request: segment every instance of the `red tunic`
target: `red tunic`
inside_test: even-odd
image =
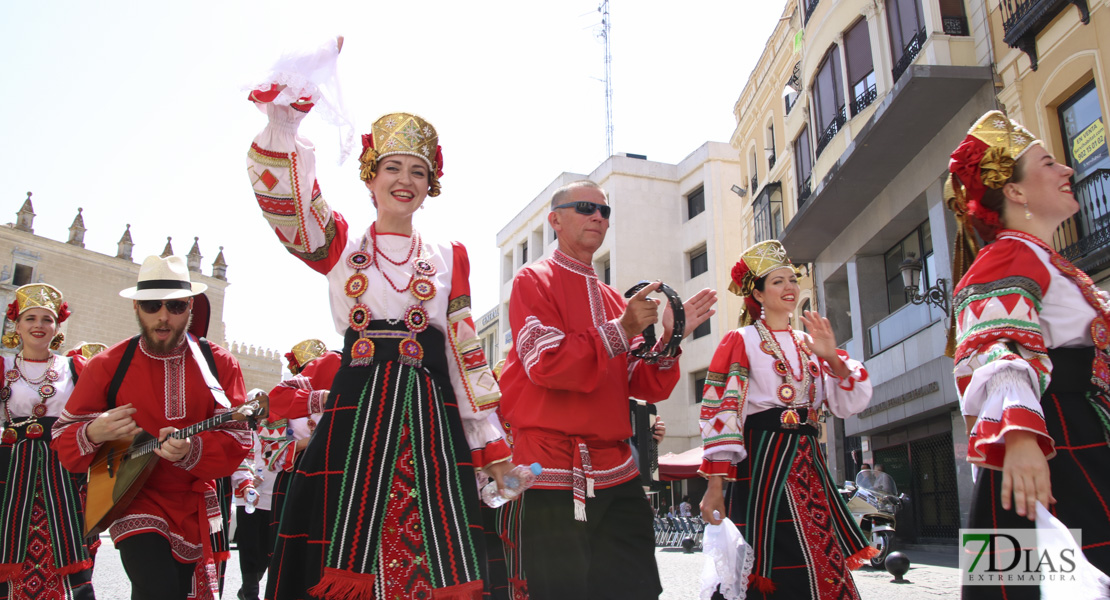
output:
[[[209,526],[219,518],[213,480],[232,474],[252,446],[250,433],[244,422],[230,422],[215,429],[192,436],[190,452],[181,460],[173,463],[159,459],[150,477],[127,508],[124,516],[113,523],[109,530],[114,543],[140,533],[157,533],[169,540],[175,559],[187,563],[202,559],[210,531]],[[132,418],[145,431],[156,436],[161,428],[170,426],[182,429],[227,410],[217,405],[187,345],[177,353],[181,358],[168,360],[147,354],[140,343],[128,367],[117,398],[117,405],[130,403],[137,409]],[[129,341],[125,340],[91,358],[53,431],[52,447],[56,450],[63,465],[72,472],[84,472],[89,468],[99,447],[87,438],[87,425],[107,408],[107,391]],[[215,345],[211,345],[219,381],[232,405],[241,405],[246,397],[240,366],[230,353]]]
[[[552,257],[522,269],[515,278],[510,303],[509,315],[514,341],[500,379],[503,411],[514,432],[514,457],[517,464],[540,463],[544,470],[534,487],[542,489],[574,489],[573,480],[584,475],[587,487],[608,488],[634,479],[638,472],[626,440],[633,434],[627,405],[630,396],[655,403],[668,397],[681,376],[675,359],[665,359],[652,366],[628,355],[629,343],[619,321],[626,304],[619,291],[599,281],[592,267],[557,251]]]
[[[334,352],[326,352],[320,357],[308,363],[299,374],[278,384],[269,394],[269,408],[274,420],[284,418],[291,419],[307,417],[314,413],[322,413],[327,392],[330,388],[342,361],[341,354]]]

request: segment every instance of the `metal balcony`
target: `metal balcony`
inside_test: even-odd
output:
[[[897,82],[900,77],[915,60],[927,40],[927,35],[925,29],[921,28],[909,41],[904,49],[901,56],[892,70],[893,81]]]
[[[819,2],[819,0],[809,0],[806,2],[804,20],[803,26],[808,24],[808,20],[809,21]]]
[[[873,84],[861,93],[850,102],[851,113],[853,117],[857,115],[875,101],[877,97],[877,90],[875,85]]]
[[[1029,57],[1032,69],[1037,70],[1038,60],[1036,48],[1036,37],[1048,24],[1070,4],[1074,4],[1080,12],[1080,19],[1083,24],[1089,24],[1089,13],[1087,0],[1000,0],[999,4],[1001,9],[1004,32],[1004,40],[1009,46],[1024,51]]]
[[[816,156],[819,156],[834,136],[839,132],[846,122],[845,106],[842,105],[832,120],[819,137],[816,144]]]
[[[753,174],[751,177],[749,190],[754,194],[758,188],[758,178],[757,174]]]
[[[1110,262],[1110,201],[1107,196],[1110,191],[1110,169],[1099,169],[1073,185],[1072,190],[1079,205],[1079,212],[1060,226],[1053,236],[1053,244],[1064,257],[1086,271],[1093,271]]]

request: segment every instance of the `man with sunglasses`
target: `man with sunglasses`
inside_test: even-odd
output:
[[[214,553],[210,537],[223,522],[214,481],[234,472],[251,447],[251,435],[244,422],[234,421],[179,440],[169,435],[243,404],[246,394],[240,367],[232,354],[198,337],[207,331],[206,284],[191,281],[184,258],[150,256],[140,266],[137,285],[119,292],[121,296],[132,300],[140,332],[91,358],[53,431],[53,444],[67,470],[85,473],[104,442],[131,438],[144,430],[162,441],[153,471],[117,520],[108,529],[132,584],[132,599],[185,599],[192,587],[208,586],[216,597],[215,561],[227,559]]]
[[[644,328],[658,320],[657,300],[647,297],[659,284],[649,285],[627,301],[612,287],[599,281],[593,267],[593,255],[604,242],[611,214],[606,192],[592,181],[578,181],[558,189],[553,196],[548,221],[557,234],[558,248],[551,257],[520,269],[514,281],[508,314],[514,341],[501,376],[502,409],[514,432],[514,461],[521,465],[539,461],[544,473],[523,496],[521,552],[532,600],[573,598],[656,599],[662,590],[654,555],[653,513],[643,491],[627,440],[632,434],[627,402],[630,396],[653,402],[667,398],[681,377],[677,356],[650,364],[627,353]],[[686,326],[691,331],[715,313],[716,292],[706,288],[685,302]],[[671,337],[672,317],[669,306],[664,314],[661,345]]]

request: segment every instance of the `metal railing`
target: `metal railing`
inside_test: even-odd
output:
[[[922,28],[911,38],[905,47],[901,56],[892,70],[893,80],[896,82],[915,60],[927,40],[926,30]]]
[[[758,177],[756,173],[751,176],[750,185],[751,187],[749,188],[750,192],[754,194],[758,188]]]
[[[812,176],[808,174],[805,179],[798,187],[798,208],[800,209],[803,204],[809,199],[812,191]]]
[[[873,84],[853,99],[851,100],[850,105],[852,113],[852,116],[856,116],[877,99],[877,87]]]
[[[816,155],[819,156],[831,140],[840,130],[846,122],[846,107],[842,105],[839,109],[829,125],[825,129],[817,140],[816,149]]]
[[[1072,191],[1079,205],[1079,212],[1061,225],[1054,234],[1053,243],[1062,255],[1070,261],[1075,262],[1099,250],[1110,246],[1110,202],[1107,195],[1110,190],[1110,169],[1098,169],[1072,186]]]
[[[820,0],[808,0],[806,3],[804,21],[803,26],[807,24],[816,8]]]
[[[768,170],[772,169],[775,166],[776,162],[776,156],[775,154],[771,154],[768,159]]]

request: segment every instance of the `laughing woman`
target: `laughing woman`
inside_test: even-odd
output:
[[[469,308],[468,257],[462,244],[426,241],[413,226],[413,216],[429,196],[439,196],[443,164],[435,128],[414,114],[392,113],[379,118],[363,138],[360,175],[369,191],[377,219],[363,231],[349,230],[347,221],[325,203],[316,184],[313,148],[296,130],[317,99],[315,88],[302,81],[295,87],[269,86],[250,95],[269,116],[269,125],[255,138],[248,155],[248,167],[259,206],[288,251],[328,279],[335,329],[346,336],[341,365],[328,391],[315,393],[297,406],[271,406],[277,417],[296,418],[324,412],[287,491],[267,585],[267,599],[334,598],[439,598],[465,600],[482,598],[485,560],[474,468],[483,468],[500,481],[511,457],[495,412],[500,392],[479,346]],[[337,45],[322,49],[319,63],[336,60]],[[279,77],[270,81],[293,81],[296,77]]]
[[[83,493],[84,476],[70,474],[61,465],[50,445],[51,427],[64,408],[85,361],[84,357],[64,357],[54,353],[64,339],[58,327],[70,314],[59,290],[47,284],[30,284],[18,288],[6,315],[14,322],[14,330],[4,335],[4,346],[21,348],[14,357],[2,357],[4,378],[0,390],[2,441],[0,448],[0,500],[0,598],[6,600],[35,599],[68,600],[93,598],[91,547],[84,542]]]
[[[701,416],[704,457],[700,474],[708,478],[708,489],[701,504],[702,517],[716,525],[726,514],[737,524],[751,548],[753,561],[733,577],[733,586],[716,596],[758,598],[859,598],[850,572],[874,554],[837,493],[818,445],[818,416],[826,406],[837,417],[846,418],[863,410],[871,399],[872,386],[862,365],[838,350],[829,321],[810,310],[800,317],[810,333],[791,329],[790,322],[800,291],[795,270],[780,242],[771,239],[748,249],[733,269],[730,290],[745,298],[745,311],[741,318],[742,327],[725,334],[711,362],[704,389]],[[724,480],[733,482],[726,502]]]
[[[1081,528],[1085,557],[1104,573],[1110,573],[1110,512],[1106,500],[1110,493],[1110,369],[1110,301],[1085,273],[1055,251],[1051,244],[1055,230],[1080,208],[1071,191],[1072,168],[1057,162],[1032,134],[997,110],[989,112],[976,122],[951,157],[948,202],[960,223],[954,260],[956,328],[955,371],[957,390],[969,432],[968,461],[983,468],[976,478],[969,518],[969,528],[1032,528],[1038,501],[1070,528]],[[963,586],[963,598],[1040,598],[1036,586]],[[990,245],[975,253],[974,232]],[[963,277],[957,267],[971,263]]]

